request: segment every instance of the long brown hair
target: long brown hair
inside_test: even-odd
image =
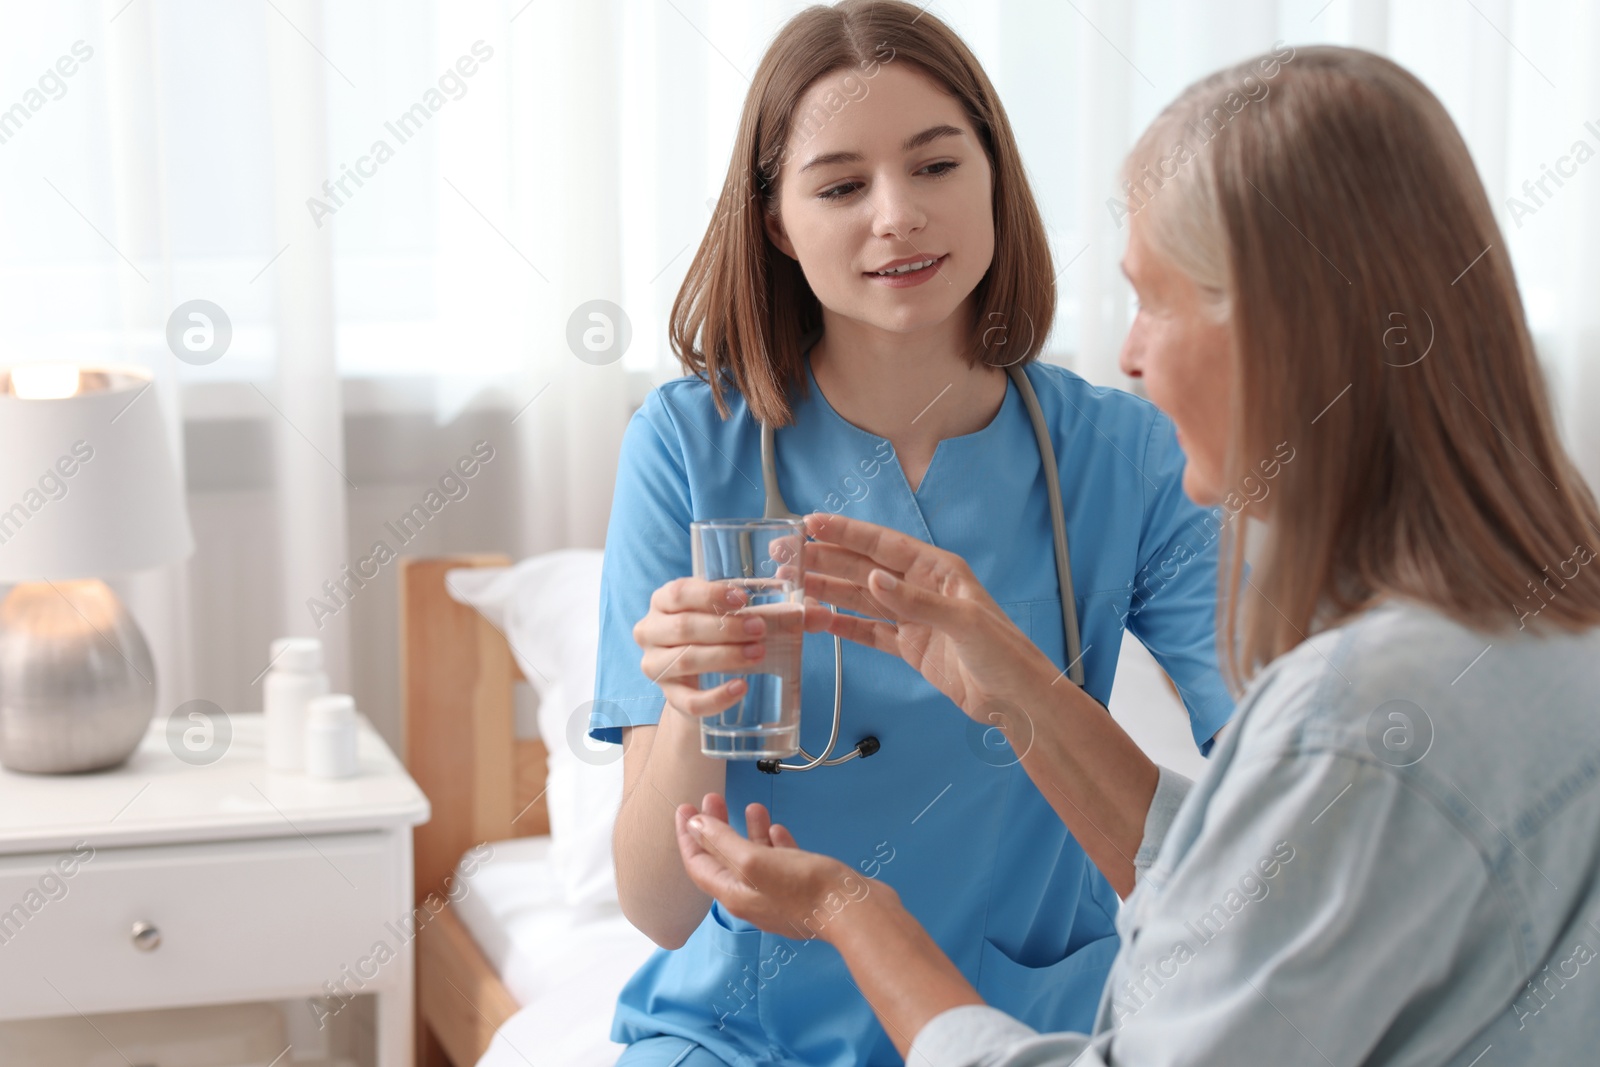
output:
[[[1419,80],[1393,62],[1359,49],[1316,47],[1256,58],[1191,85],[1145,132],[1124,167],[1130,202],[1150,245],[1213,294],[1231,320],[1236,367],[1226,484],[1237,485],[1283,441],[1296,451],[1271,488],[1261,553],[1245,579],[1243,524],[1231,524],[1220,582],[1218,643],[1230,680],[1236,686],[1308,635],[1392,596],[1414,599],[1482,632],[1513,624],[1577,632],[1600,623],[1600,582],[1590,566],[1600,519],[1592,493],[1561,446],[1504,241],[1465,144],[1441,103]],[[1256,93],[1240,95],[1253,77]]]
[[[809,6],[786,23],[767,49],[747,94],[727,175],[713,217],[672,307],[669,331],[671,346],[685,370],[709,380],[719,414],[727,418],[724,375],[729,376],[758,420],[777,427],[792,421],[790,394],[806,395],[801,337],[822,324],[821,309],[798,264],[770,243],[762,215],[778,213],[778,173],[796,138],[796,107],[819,78],[843,70],[857,71],[864,84],[886,63],[908,64],[932,78],[961,103],[985,151],[993,173],[994,261],[976,289],[969,358],[974,365],[994,352],[996,364],[1021,364],[1037,356],[1052,325],[1056,295],[1048,242],[1008,120],[992,84],[968,48],[948,26],[921,8],[898,0],[845,0],[835,6]]]

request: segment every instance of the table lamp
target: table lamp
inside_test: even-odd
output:
[[[0,765],[14,771],[69,774],[117,766],[137,748],[153,716],[157,697],[155,666],[146,641],[131,615],[102,579],[182,559],[194,549],[183,493],[150,371],[133,365],[82,365],[54,362],[0,366],[0,584],[17,583],[0,605]]]

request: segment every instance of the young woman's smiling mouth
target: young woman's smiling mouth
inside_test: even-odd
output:
[[[921,254],[914,256],[901,258],[864,273],[866,277],[877,283],[896,288],[903,288],[921,284],[937,274],[942,263],[948,258],[948,254],[935,255],[929,254]]]

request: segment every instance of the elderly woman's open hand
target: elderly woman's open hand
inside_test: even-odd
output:
[[[725,822],[726,803],[719,794],[707,794],[700,811],[687,804],[677,807],[676,820],[678,842],[685,869],[696,886],[716,899],[731,914],[779,936],[796,939],[828,936],[831,922],[850,902],[863,900],[872,888],[890,891],[881,883],[871,882],[838,860],[800,849],[785,827],[771,823],[767,808],[756,802],[746,807],[747,841]]]

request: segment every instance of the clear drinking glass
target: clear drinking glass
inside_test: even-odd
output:
[[[791,757],[799,752],[801,665],[803,634],[803,522],[798,519],[730,519],[693,522],[691,526],[693,576],[739,589],[747,595],[746,605],[733,613],[733,625],[742,625],[742,616],[757,615],[766,621],[764,658],[752,662],[748,671],[701,674],[701,688],[708,690],[742,676],[748,686],[742,697],[724,712],[701,718],[702,753],[728,759],[765,759]]]

